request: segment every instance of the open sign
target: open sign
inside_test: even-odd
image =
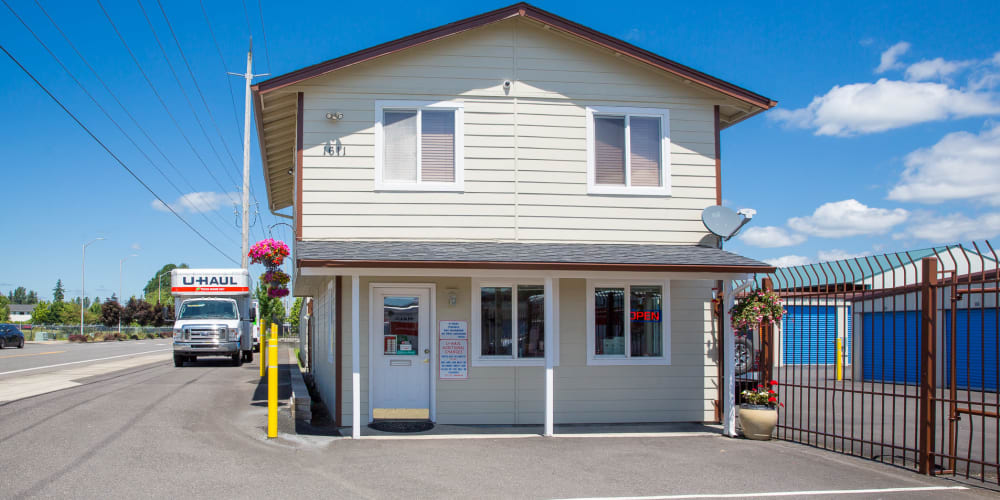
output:
[[[631,311],[631,321],[659,322],[661,314],[660,311]]]

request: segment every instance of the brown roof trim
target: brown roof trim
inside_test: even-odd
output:
[[[577,36],[595,44],[681,77],[762,109],[768,109],[777,105],[776,101],[635,46],[631,44],[525,3],[519,3],[424,31],[310,66],[257,83],[253,87],[254,91],[263,94],[352,65],[513,17],[524,17]]]
[[[354,260],[334,260],[300,259],[296,265],[301,268],[409,268],[444,269],[483,269],[573,271],[617,271],[640,272],[708,272],[737,273],[774,273],[776,268],[772,266],[727,266],[705,265],[663,264],[612,264],[590,263],[530,262],[470,261],[402,261],[374,260],[370,261]]]

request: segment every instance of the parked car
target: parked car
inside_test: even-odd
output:
[[[17,326],[12,324],[0,324],[0,349],[7,347],[12,347],[23,348],[25,341],[23,334]]]

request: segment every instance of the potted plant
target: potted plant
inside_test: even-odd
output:
[[[785,406],[778,401],[778,394],[774,388],[778,385],[777,381],[772,380],[765,386],[759,384],[755,390],[745,390],[741,392],[743,402],[740,406],[739,416],[745,438],[755,440],[770,440],[777,423],[777,408]]]
[[[248,255],[253,263],[264,265],[267,271],[260,276],[261,280],[267,284],[268,296],[274,298],[287,296],[289,292],[287,285],[290,280],[289,275],[279,269],[283,261],[290,253],[288,246],[279,240],[266,239],[256,243],[251,248]]]

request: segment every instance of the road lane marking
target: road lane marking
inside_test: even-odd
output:
[[[32,353],[26,354],[8,355],[0,356],[0,359],[20,357],[31,356],[37,356],[42,355],[63,353],[67,351],[49,351],[51,352]]]
[[[908,487],[842,490],[821,490],[787,491],[717,494],[688,494],[653,496],[594,497],[567,499],[563,500],[662,500],[685,499],[730,498],[747,498],[770,497],[801,496],[875,494],[884,493],[905,493],[931,491],[964,490],[970,489],[963,486],[928,486],[924,487]]]
[[[136,353],[126,354],[107,357],[70,362],[44,366],[22,369],[4,372],[0,372],[0,376],[5,375],[24,372],[57,367],[106,360],[152,353],[159,352],[168,351],[172,349],[159,349],[157,350],[147,351]]]

